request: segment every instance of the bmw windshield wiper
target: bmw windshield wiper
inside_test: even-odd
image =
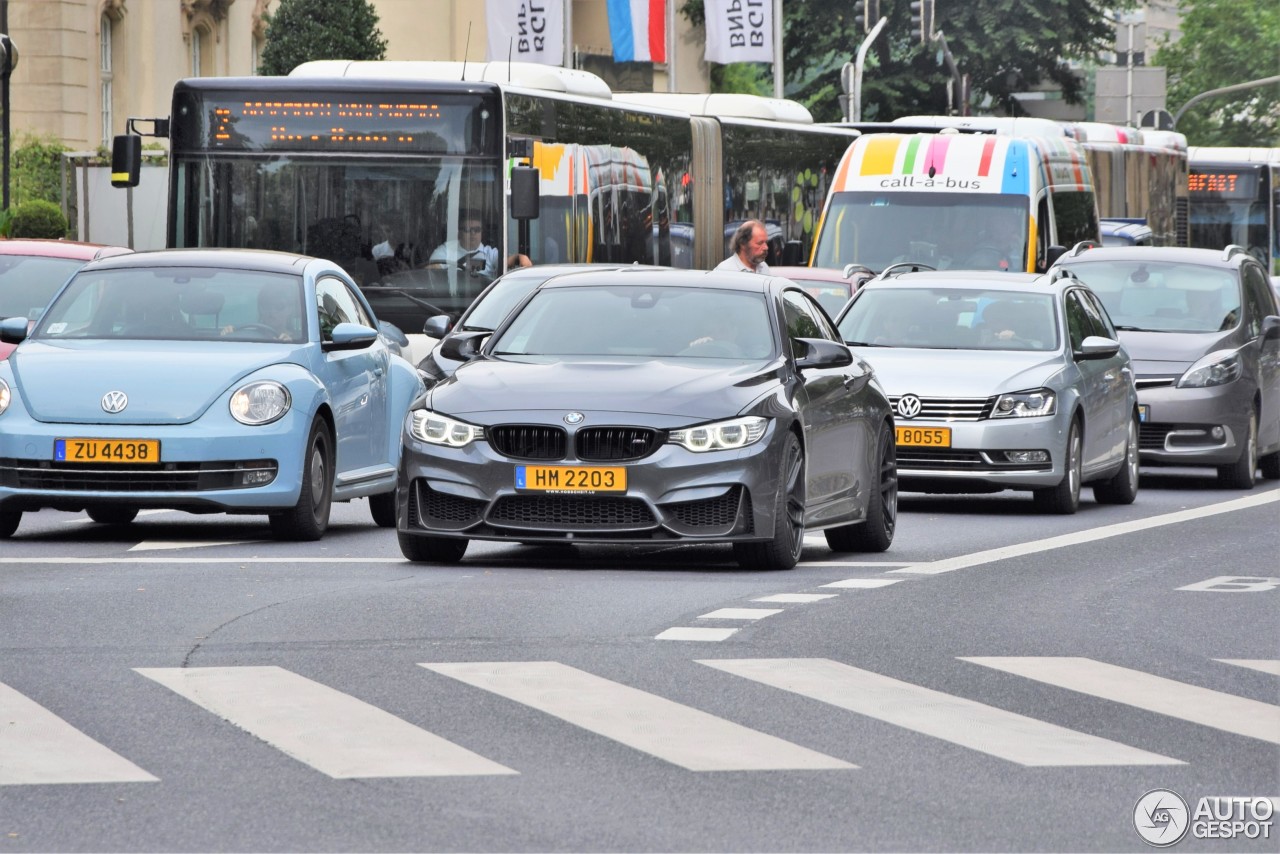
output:
[[[846,346],[871,347],[887,347],[893,345],[856,341],[846,341]]]

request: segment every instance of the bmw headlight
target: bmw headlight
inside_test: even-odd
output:
[[[11,391],[5,380],[0,380],[0,414],[7,410],[11,400]]]
[[[1221,350],[1205,355],[1183,374],[1176,384],[1177,388],[1203,388],[1223,385],[1236,381],[1242,374],[1243,365],[1239,352],[1234,350]]]
[[[411,433],[415,438],[428,443],[453,447],[463,447],[470,443],[484,438],[484,431],[482,427],[475,426],[426,409],[420,409],[411,411],[409,428]]]
[[[768,421],[765,417],[750,416],[693,427],[670,431],[668,437],[672,443],[678,444],[691,451],[698,452],[735,449],[747,446],[759,440],[764,434]]]
[[[1056,410],[1056,394],[1050,389],[1043,388],[1035,390],[1003,394],[997,399],[991,418],[1011,418],[1044,416],[1053,415]]]
[[[276,421],[285,415],[291,406],[291,397],[287,389],[279,383],[272,381],[256,381],[241,387],[231,396],[229,408],[234,419],[243,424],[251,426],[263,425]]]

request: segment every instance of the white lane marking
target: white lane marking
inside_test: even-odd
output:
[[[169,550],[235,545],[250,545],[268,541],[264,540],[234,540],[232,541],[143,541],[131,547],[128,551]]]
[[[917,562],[901,561],[812,561],[802,560],[798,565],[806,567],[831,567],[854,568],[875,568],[884,569],[890,567],[908,567],[918,565]]]
[[[969,700],[859,669],[829,659],[720,659],[699,661],[704,665],[861,714],[898,726],[1029,767],[1141,765],[1179,765],[1181,761]]]
[[[156,778],[74,727],[69,723],[7,685],[0,683],[0,785],[86,784],[90,783],[155,782]]]
[[[1268,659],[1216,659],[1217,661],[1256,670],[1273,675],[1280,676],[1280,660]]]
[[[530,707],[691,771],[724,771],[846,769],[857,766],[638,689],[626,686],[555,661],[525,662],[425,663],[420,666]]]
[[[963,660],[1049,684],[1175,718],[1280,745],[1280,706],[1233,695],[1082,657],[962,657]]]
[[[893,574],[935,575],[982,565],[1010,558],[1061,548],[1211,516],[1280,501],[1280,490],[1271,490],[1239,499],[1162,515],[984,551],[888,571]]]
[[[335,779],[513,774],[517,773],[363,701],[276,666],[194,668],[135,668],[136,672],[155,681],[325,775]]]
[[[885,587],[902,581],[903,579],[869,578],[854,578],[837,581],[820,586],[831,588],[854,589],[871,589]]]
[[[655,636],[655,639],[686,641],[716,642],[725,640],[738,632],[739,628],[682,627],[675,627],[667,629]]]
[[[836,597],[839,594],[817,594],[795,593],[782,593],[753,599],[752,601],[759,602],[790,603],[810,603]]]
[[[732,619],[755,620],[781,613],[784,609],[742,608],[723,608],[699,616],[699,619]]]

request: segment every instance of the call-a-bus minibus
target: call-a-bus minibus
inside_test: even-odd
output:
[[[456,237],[459,226],[478,217],[484,245],[496,247],[505,264],[521,249],[533,262],[637,262],[709,269],[723,259],[725,224],[740,218],[767,219],[791,258],[806,258],[811,248],[813,212],[827,193],[827,180],[856,132],[778,118],[716,118],[615,99],[604,81],[588,72],[525,63],[376,62],[320,61],[301,64],[287,77],[191,78],[176,83],[170,119],[169,246],[254,247],[304,252],[340,262],[365,290],[379,315],[413,335],[431,314],[460,312],[489,281],[471,270],[428,263],[433,249]],[[523,242],[514,213],[531,211],[526,184],[511,179],[515,162],[540,169],[533,193],[539,204]]]
[[[877,272],[897,263],[923,264],[936,269],[985,269],[1015,271],[1044,271],[1062,250],[1082,241],[1100,241],[1098,209],[1091,174],[1083,149],[1076,141],[1061,134],[1051,137],[1024,137],[993,133],[960,133],[943,131],[931,133],[869,133],[853,141],[838,168],[823,212],[811,262],[812,266],[839,268],[856,263]]]
[[[1189,148],[1191,213],[1191,246],[1219,249],[1232,244],[1243,246],[1270,269],[1272,276],[1280,275],[1280,148],[1194,147]]]
[[[1100,218],[1142,223],[1151,228],[1153,245],[1189,245],[1188,210],[1188,156],[1185,136],[1174,132],[1095,122],[1062,122],[1035,117],[951,116],[906,116],[895,120],[886,126],[903,125],[913,129],[955,127],[964,131],[992,132],[1020,136],[1068,136],[1081,144],[1090,164]]]

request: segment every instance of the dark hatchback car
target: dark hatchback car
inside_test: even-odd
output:
[[[1280,308],[1265,268],[1242,247],[1232,246],[1222,250],[1157,247],[1078,248],[1056,262],[1086,282],[1103,301],[1134,364],[1139,401],[1141,461],[1147,465],[1215,466],[1222,486],[1252,489],[1258,468],[1267,479],[1280,479]]]
[[[731,543],[739,564],[752,569],[788,569],[797,562],[806,528],[823,530],[832,549],[882,551],[890,545],[896,522],[897,490],[893,423],[887,399],[867,364],[851,353],[816,300],[784,278],[742,273],[677,271],[632,267],[552,277],[529,294],[493,332],[459,333],[444,341],[443,356],[466,363],[412,405],[405,425],[397,519],[401,551],[412,561],[450,563],[461,559],[471,539],[536,543]]]

